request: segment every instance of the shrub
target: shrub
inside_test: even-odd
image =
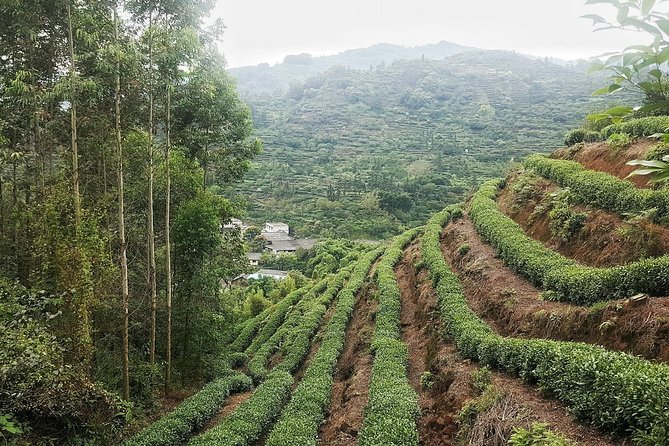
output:
[[[498,254],[508,266],[522,274],[537,285],[557,293],[554,297],[580,304],[586,304],[623,297],[642,292],[657,296],[664,295],[669,287],[669,256],[642,260],[625,265],[608,268],[596,268],[584,266],[547,248],[541,243],[526,235],[520,226],[498,209],[495,200],[499,180],[484,183],[474,196],[471,203],[470,216],[477,230],[483,238],[494,246]]]
[[[339,294],[336,309],[326,329],[322,343],[317,353],[313,358],[300,383],[294,391],[290,402],[283,411],[279,420],[271,432],[266,442],[266,446],[305,445],[316,445],[318,430],[325,416],[325,410],[329,403],[332,389],[334,368],[343,349],[344,345],[346,327],[352,314],[356,299],[356,294],[364,282],[373,263],[384,250],[379,248],[363,257],[356,266],[351,278],[346,286]]]
[[[239,407],[226,417],[214,428],[192,439],[189,445],[194,446],[216,445],[223,446],[246,446],[257,440],[265,429],[277,417],[290,393],[293,378],[289,373],[278,371],[270,374],[264,382],[258,386],[249,399],[242,403]]]
[[[577,444],[551,431],[548,424],[544,423],[533,423],[530,429],[520,428],[516,428],[509,442],[509,446],[577,446]]]
[[[564,140],[564,144],[569,147],[570,147],[578,143],[587,142],[595,142],[601,140],[600,133],[579,128],[571,131],[566,134]]]
[[[420,413],[417,394],[408,382],[407,372],[408,354],[406,346],[400,339],[400,321],[401,299],[394,271],[394,267],[402,256],[404,248],[421,232],[422,227],[406,232],[396,238],[387,250],[377,268],[378,297],[379,305],[372,345],[374,360],[369,389],[369,399],[359,437],[360,446],[403,445],[418,445],[416,421]]]
[[[632,140],[628,134],[624,133],[614,133],[608,137],[607,142],[612,149],[617,150],[622,150],[628,148],[632,144]]]
[[[252,384],[250,377],[240,373],[236,373],[207,384],[203,389],[183,402],[174,410],[156,422],[152,424],[124,443],[124,446],[157,446],[180,445],[190,437],[194,431],[201,427],[216,414],[227,397],[232,393],[249,389]]]
[[[669,116],[653,116],[651,117],[647,117],[635,119],[621,123],[608,126],[601,130],[602,137],[607,139],[612,135],[618,133],[623,133],[635,138],[646,137],[659,133],[664,133],[669,127]]]
[[[469,244],[465,243],[464,243],[458,247],[457,251],[458,255],[463,256],[470,252],[471,248]]]
[[[562,187],[569,188],[579,200],[587,204],[599,207],[623,215],[632,213],[639,214],[652,208],[657,208],[658,218],[667,215],[669,211],[669,190],[659,190],[639,189],[632,183],[602,172],[588,170],[579,163],[567,160],[550,159],[542,155],[531,155],[523,161],[525,167],[557,183]]]
[[[485,391],[491,384],[492,374],[488,367],[484,366],[475,371],[472,375],[472,385],[474,389],[481,393]]]
[[[608,351],[600,347],[581,343],[545,340],[508,338],[497,335],[468,307],[464,291],[457,276],[450,269],[441,254],[439,236],[443,224],[461,212],[458,207],[450,207],[433,217],[426,227],[422,242],[422,255],[430,270],[430,278],[438,294],[441,316],[448,333],[454,340],[457,348],[464,357],[478,360],[487,365],[507,371],[537,385],[554,397],[564,402],[577,417],[590,422],[604,429],[624,433],[636,433],[635,438],[662,438],[669,430],[669,389],[666,385],[669,380],[669,367],[663,364],[656,364],[624,353]]]
[[[421,374],[420,379],[420,385],[422,389],[426,390],[431,389],[434,384],[435,380],[434,373],[433,375],[430,371],[426,371]]]

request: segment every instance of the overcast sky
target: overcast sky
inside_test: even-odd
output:
[[[334,54],[349,49],[365,47],[381,42],[413,46],[445,40],[465,45],[483,48],[514,50],[539,56],[551,56],[567,59],[587,58],[608,51],[620,50],[631,44],[647,43],[644,36],[629,32],[616,31],[592,32],[592,21],[578,18],[583,14],[596,13],[611,16],[613,8],[606,6],[584,6],[584,0],[300,0],[218,0],[213,16],[223,18],[227,28],[222,47],[230,67],[250,65],[266,62],[272,64],[282,61],[285,55],[306,52],[316,55]]]

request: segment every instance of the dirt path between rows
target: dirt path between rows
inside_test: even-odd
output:
[[[662,361],[669,361],[669,298],[651,298],[646,302],[636,305],[628,300],[613,301],[604,306],[591,308],[540,300],[540,290],[509,268],[496,256],[493,248],[482,241],[468,216],[447,224],[442,236],[442,251],[449,265],[459,276],[465,289],[469,305],[481,317],[500,334],[507,336],[551,339],[569,341],[580,341],[603,346],[607,348]],[[459,248],[466,243],[469,247],[469,252],[460,255]]]
[[[418,424],[420,440],[420,445],[431,446],[443,445],[448,446],[462,444],[463,439],[458,439],[457,415],[468,400],[476,396],[477,392],[472,385],[472,373],[478,370],[478,366],[468,360],[463,360],[458,354],[455,346],[444,337],[438,310],[436,293],[430,283],[426,270],[416,271],[415,266],[420,260],[420,243],[416,242],[408,247],[402,260],[396,268],[397,279],[402,298],[402,338],[407,344],[410,356],[409,371],[409,382],[418,393],[422,414]],[[534,422],[548,422],[554,430],[583,445],[603,446],[622,445],[621,441],[610,439],[593,428],[580,424],[571,418],[563,405],[556,401],[542,398],[537,389],[503,373],[492,372],[492,385],[507,395],[506,401],[515,408],[512,412],[525,414],[519,425],[528,426]],[[427,389],[421,387],[420,378],[426,370],[432,374],[433,385]],[[509,422],[505,420],[492,419],[491,423]]]
[[[358,432],[361,428],[368,397],[368,390],[373,360],[373,356],[370,351],[370,345],[374,327],[374,320],[378,305],[374,297],[376,293],[376,286],[374,281],[369,281],[357,294],[357,298],[353,311],[351,320],[346,328],[344,349],[335,367],[331,401],[325,420],[319,431],[319,444],[325,446],[343,446],[356,445]],[[369,277],[373,277],[372,271]]]
[[[217,426],[227,416],[239,407],[244,402],[250,398],[253,393],[253,390],[249,390],[244,392],[230,395],[226,400],[224,404],[216,415],[205,424],[194,436],[201,434]]]

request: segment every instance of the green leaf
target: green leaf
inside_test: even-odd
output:
[[[580,17],[580,18],[593,20],[593,26],[597,24],[601,23],[605,24],[608,23],[604,18],[599,15],[595,14],[587,14]]]
[[[653,176],[653,178],[648,182],[651,183],[657,183],[663,181],[669,180],[669,171],[664,171],[662,172]]]
[[[624,106],[619,106],[610,109],[606,111],[606,114],[610,116],[625,116],[630,114],[634,110],[630,107]]]
[[[636,28],[640,30],[643,30],[655,36],[660,37],[662,36],[662,32],[654,26],[650,24],[634,18],[629,17],[625,17],[624,19],[620,21],[621,25],[626,26],[631,26]]]
[[[609,93],[609,87],[604,87],[600,89],[599,89],[592,93],[593,96],[597,96],[607,94]]]
[[[656,21],[656,23],[659,28],[664,34],[669,35],[669,19],[661,19]]]
[[[613,93],[623,88],[621,85],[617,84],[611,84],[608,88],[608,93]]]
[[[669,165],[668,164],[662,161],[656,160],[640,160],[636,159],[626,163],[627,165],[634,166],[640,165],[641,166],[648,167],[652,167],[657,169],[661,169],[665,168]]]
[[[657,78],[657,79],[661,79],[662,75],[663,75],[662,71],[659,69],[654,69],[649,71],[649,75],[650,75]]]
[[[596,72],[598,72],[604,69],[605,67],[604,63],[600,61],[596,61],[591,64],[587,71],[587,74],[592,74]]]
[[[641,11],[644,16],[647,16],[652,10],[655,4],[655,0],[643,0],[642,3],[641,7]]]

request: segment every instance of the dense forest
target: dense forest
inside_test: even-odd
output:
[[[237,94],[217,45],[222,25],[202,26],[212,1],[3,1],[0,7],[0,257],[0,328],[3,335],[1,353],[0,434],[6,424],[40,438],[102,438],[154,403],[154,393],[164,388],[211,379],[212,364],[231,315],[217,298],[220,281],[246,268],[243,244],[239,235],[221,235],[219,225],[240,213],[239,204],[224,195],[248,170],[250,160],[260,152],[260,143],[251,136],[251,113]]]
[[[265,93],[261,85],[251,93],[249,85],[256,78],[253,71],[232,70],[241,85],[247,86],[245,96],[253,111],[256,134],[266,145],[256,167],[238,189],[241,195],[250,197],[249,218],[256,220],[290,220],[299,233],[319,236],[381,239],[422,223],[431,213],[460,200],[463,193],[473,186],[501,174],[512,163],[527,154],[561,146],[566,131],[580,123],[586,115],[612,104],[611,99],[593,98],[592,93],[603,81],[602,76],[586,76],[587,63],[562,64],[501,51],[467,51],[438,60],[431,60],[426,57],[384,64],[363,70],[337,66],[301,82],[298,75],[288,90]],[[267,77],[285,77],[285,62],[268,72]],[[636,97],[628,92],[616,100],[624,102]],[[422,48],[429,56],[431,47]],[[373,46],[366,53],[380,50]]]

